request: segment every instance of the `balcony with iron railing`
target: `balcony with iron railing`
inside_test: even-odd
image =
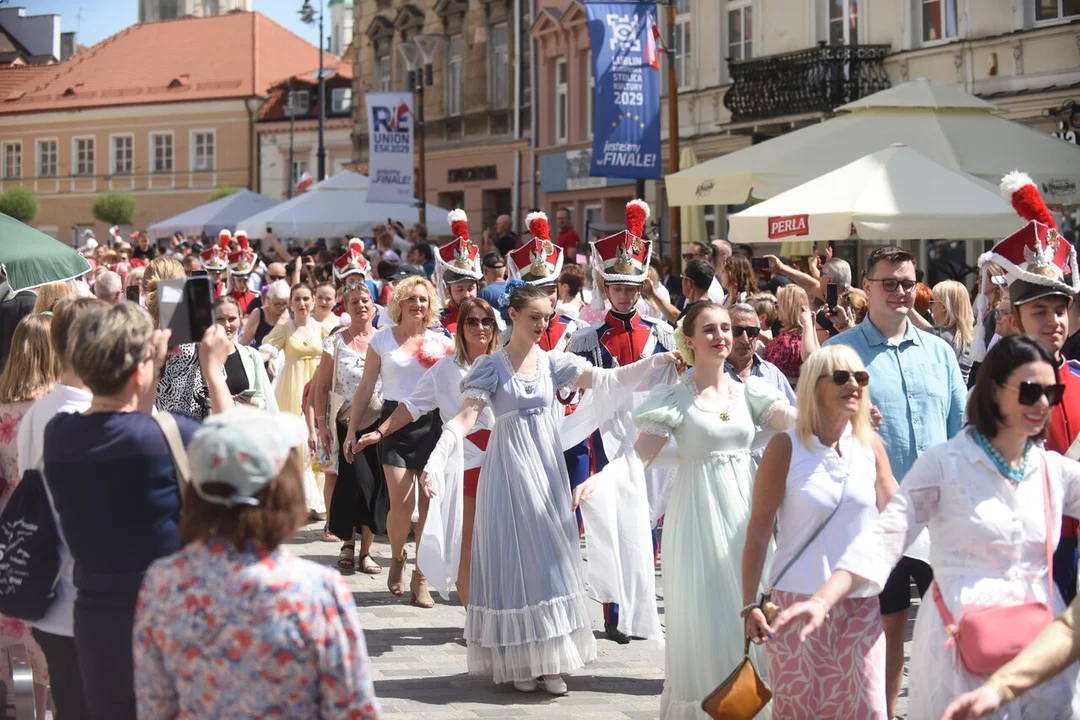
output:
[[[814,112],[828,112],[844,104],[888,88],[890,84],[883,62],[890,49],[890,45],[830,45],[823,42],[816,47],[788,53],[727,63],[732,83],[724,98],[724,105],[731,113],[731,122],[753,121]]]

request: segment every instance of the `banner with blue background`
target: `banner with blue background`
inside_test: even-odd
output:
[[[661,177],[660,156],[660,76],[658,50],[654,33],[656,22],[656,0],[642,0],[637,2],[586,2],[595,84],[594,140],[590,175],[597,177],[612,177],[657,179]]]

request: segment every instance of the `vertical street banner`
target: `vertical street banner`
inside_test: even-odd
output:
[[[661,175],[660,158],[660,66],[654,30],[656,26],[656,0],[616,2],[585,2],[595,81],[594,116],[594,138],[590,175],[600,177],[659,179]]]
[[[390,93],[366,93],[366,99],[369,146],[369,181],[368,200],[372,202],[394,203],[411,205],[415,203],[414,173],[413,106],[413,97],[411,93],[394,92]]]

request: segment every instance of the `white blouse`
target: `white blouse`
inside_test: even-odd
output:
[[[370,346],[381,359],[381,370],[382,390],[384,399],[399,402],[405,401],[417,386],[428,369],[423,366],[415,354],[405,353],[394,336],[392,326],[376,331],[370,342]],[[425,331],[424,343],[438,343],[443,349],[443,355],[449,347],[449,341],[444,334],[430,329]]]
[[[810,595],[823,585],[852,541],[878,517],[876,484],[877,466],[873,449],[855,439],[850,423],[839,440],[841,455],[812,436],[810,449],[798,440],[793,429],[784,432],[790,437],[792,449],[784,496],[778,511],[778,538],[769,573],[770,585],[780,590]],[[843,503],[815,539],[807,546],[811,536],[839,504],[843,493]],[[777,583],[776,578],[782,570],[805,547],[804,551]],[[850,596],[867,597],[876,594],[865,586]]]
[[[448,422],[460,411],[464,401],[464,397],[461,391],[461,384],[471,368],[471,365],[460,366],[455,355],[451,353],[435,364],[421,379],[419,383],[407,399],[403,401],[411,416],[415,419],[435,409],[439,409],[442,423]],[[494,417],[490,408],[485,406],[479,415],[472,431],[490,429],[494,422]]]

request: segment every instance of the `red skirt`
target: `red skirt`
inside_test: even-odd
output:
[[[464,470],[463,483],[463,494],[467,497],[475,498],[477,494],[478,483],[481,469],[480,467]],[[468,435],[465,439],[473,444],[482,451],[486,451],[490,435],[490,430],[479,430]]]

